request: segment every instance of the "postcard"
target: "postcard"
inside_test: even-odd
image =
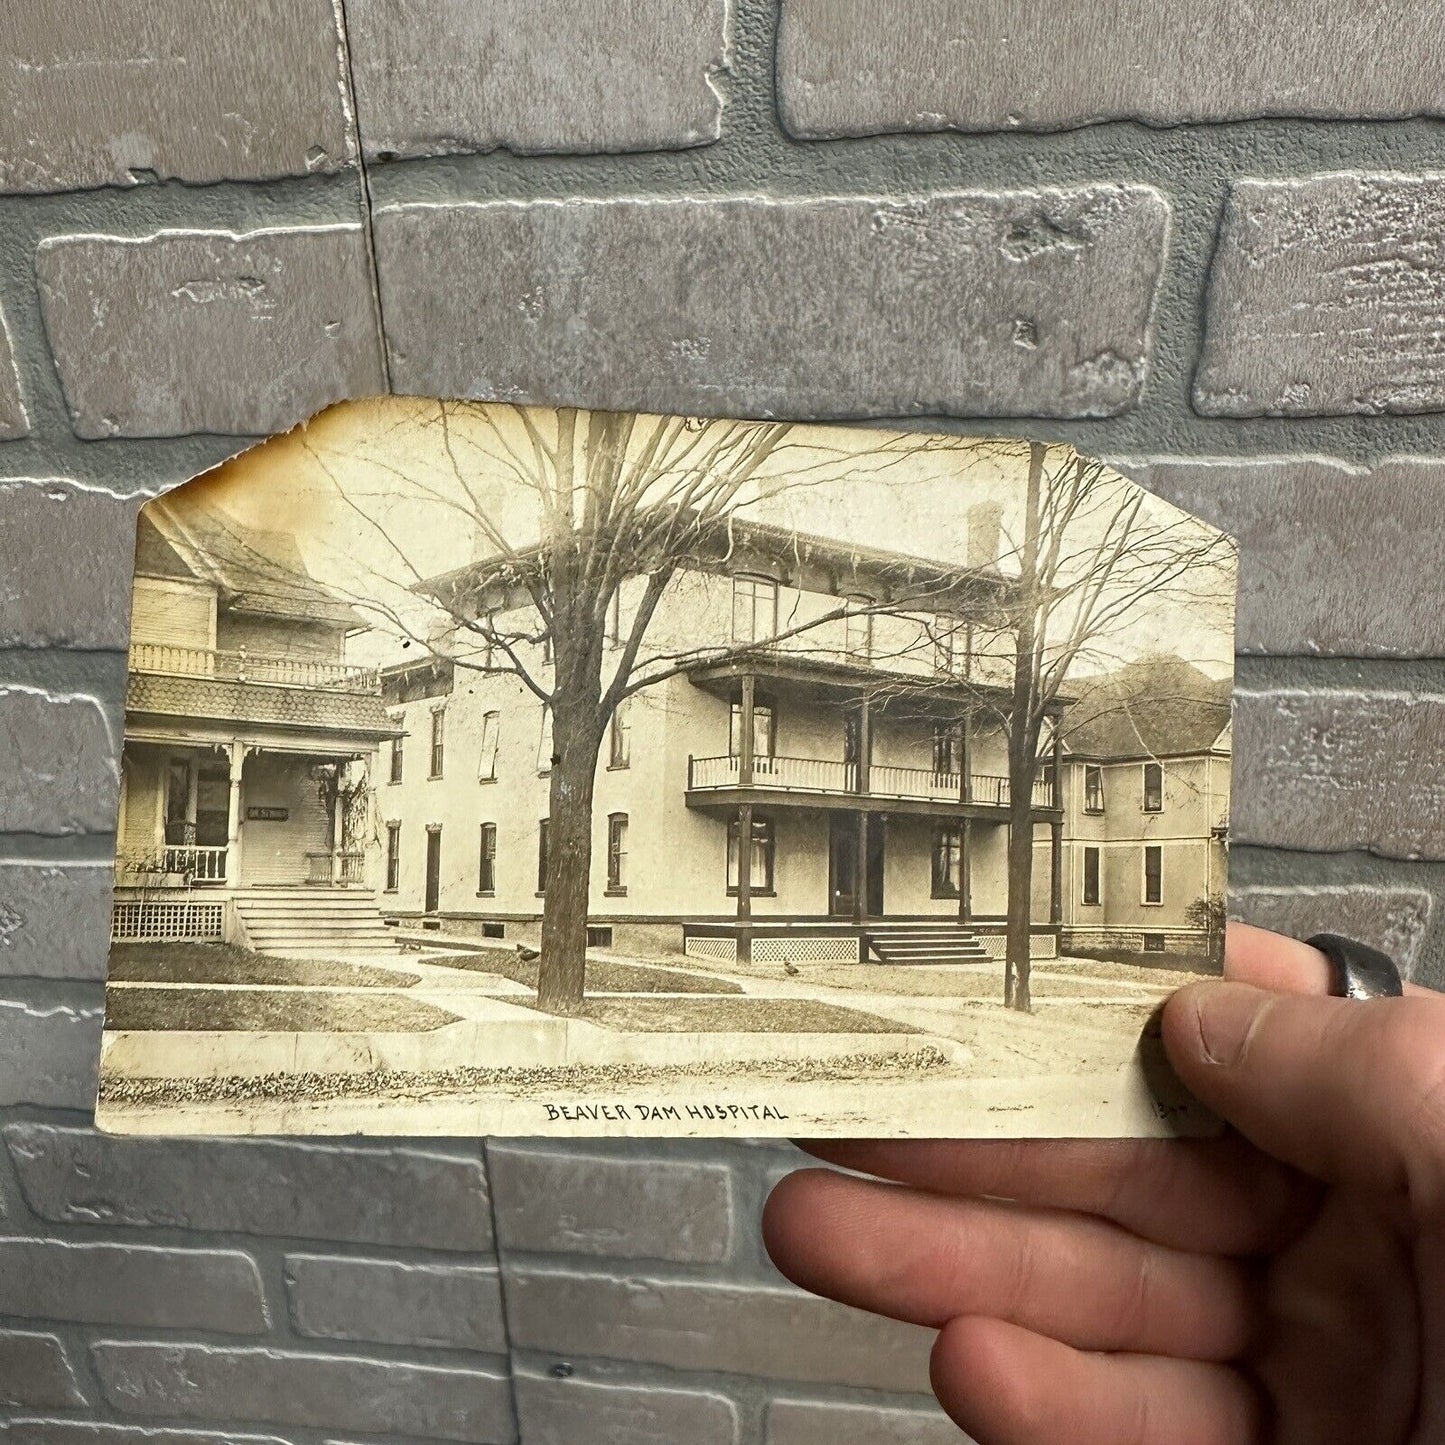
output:
[[[998,438],[393,397],[341,405],[147,504],[139,515],[98,1124],[123,1133],[705,1136],[1122,1136],[1211,1132],[1216,1122],[1173,1081],[1158,1041],[1157,1008],[1173,988],[1221,968],[1229,811],[1235,548],[1231,539],[1066,445]]]

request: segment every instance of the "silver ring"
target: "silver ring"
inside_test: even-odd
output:
[[[1324,954],[1330,965],[1331,981],[1330,993],[1335,996],[1361,1000],[1385,997],[1400,997],[1403,992],[1400,972],[1395,962],[1386,954],[1356,940],[1333,934],[1318,934],[1306,940],[1307,945],[1315,948]]]

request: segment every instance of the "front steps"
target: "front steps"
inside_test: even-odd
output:
[[[246,946],[258,953],[284,957],[340,959],[362,953],[400,953],[400,942],[395,931],[384,924],[373,892],[357,889],[306,887],[239,889],[234,896],[236,913],[244,933]]]
[[[879,922],[866,925],[864,931],[869,952],[885,964],[910,965],[946,965],[985,962],[989,957],[975,933],[966,926],[951,920],[917,922]]]

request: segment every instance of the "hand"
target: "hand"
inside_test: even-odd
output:
[[[779,1269],[807,1290],[936,1330],[931,1381],[946,1411],[985,1445],[1445,1445],[1445,995],[1408,987],[1404,998],[1360,1002],[1328,997],[1325,959],[1312,948],[1259,930],[1230,925],[1224,982],[1193,984],[1170,997],[1163,1018],[1165,1049],[1184,1082],[1234,1126],[1219,1140],[830,1142],[805,1145],[817,1157],[874,1179],[809,1168],[781,1181],[766,1204],[763,1235]]]

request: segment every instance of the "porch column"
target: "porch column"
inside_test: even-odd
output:
[[[856,791],[860,794],[867,794],[870,789],[871,747],[871,710],[869,698],[866,693],[861,697],[858,722],[858,754],[856,762]]]
[[[754,782],[755,725],[756,693],[754,676],[746,673],[741,681],[739,757],[739,786],[750,787]],[[740,852],[739,862],[741,883],[742,856]]]
[[[232,741],[229,750],[229,788],[226,875],[227,886],[235,887],[239,884],[241,855],[242,797],[242,779],[246,747],[239,741]]]
[[[971,802],[973,798],[972,767],[973,742],[972,735],[972,715],[966,711],[960,723],[960,801],[966,803]]]
[[[753,819],[753,810],[750,803],[739,806],[737,820],[738,844],[736,920],[737,924],[736,956],[739,962],[750,962],[752,957],[751,862]]]
[[[1050,806],[1057,808],[1063,808],[1063,749],[1058,717],[1054,721],[1054,732],[1052,750],[1052,772],[1053,794]]]
[[[866,809],[861,806],[857,814],[853,922],[861,927],[865,917],[869,882],[868,828],[869,815]],[[870,788],[871,746],[871,711],[869,699],[865,691],[860,702],[858,725],[858,755],[856,763],[857,789],[860,797],[866,797]]]
[[[339,762],[337,766],[337,790],[332,806],[332,843],[330,863],[330,876],[332,887],[341,883],[342,871],[342,860],[345,807],[343,795],[343,780],[345,764]]]
[[[1050,829],[1051,839],[1051,879],[1050,902],[1050,922],[1059,925],[1062,921],[1062,848],[1063,826],[1061,822],[1053,822]]]
[[[960,821],[959,897],[959,918],[961,922],[967,922],[971,915],[971,841],[972,819],[965,817]]]

